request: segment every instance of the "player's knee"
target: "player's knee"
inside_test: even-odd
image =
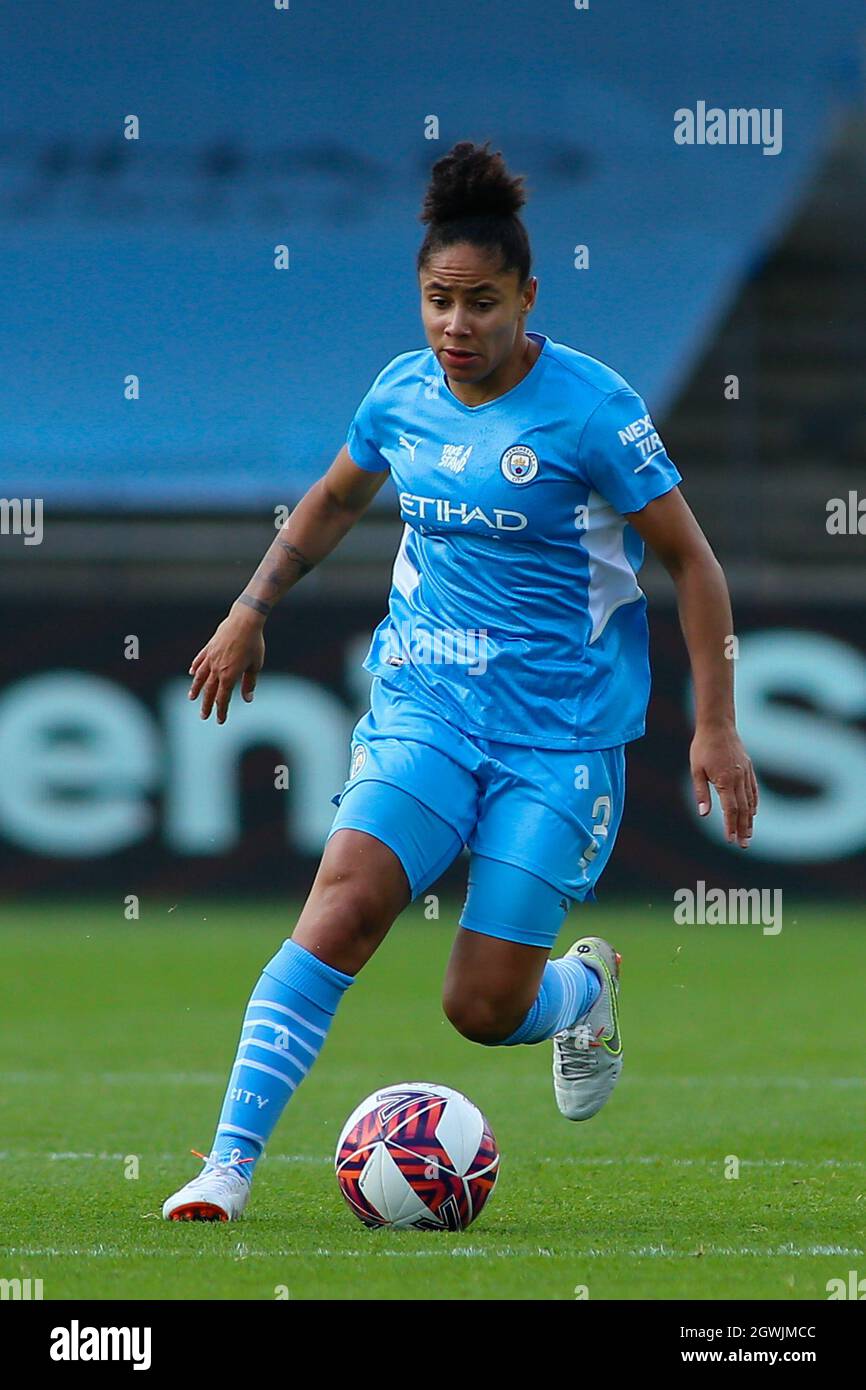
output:
[[[443,1010],[454,1028],[469,1040],[484,1045],[493,1046],[500,1043],[513,1032],[516,1026],[503,1016],[503,1011],[494,1001],[482,997],[447,991],[443,995]]]
[[[382,897],[376,890],[361,874],[349,873],[325,881],[317,886],[316,901],[317,916],[333,930],[339,930],[347,940],[357,940],[369,937],[376,938],[391,924],[384,920]]]

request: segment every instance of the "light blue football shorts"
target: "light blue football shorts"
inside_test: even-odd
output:
[[[610,856],[622,816],[625,785],[624,746],[592,751],[539,749],[468,736],[442,717],[421,706],[411,695],[375,676],[371,688],[371,709],[356,723],[351,742],[349,778],[332,800],[338,807],[328,838],[340,829],[353,828],[367,832],[390,847],[405,869],[413,901],[444,872],[466,845],[471,852],[467,896],[459,923],[463,928],[549,950],[573,901],[595,900],[594,888]]]

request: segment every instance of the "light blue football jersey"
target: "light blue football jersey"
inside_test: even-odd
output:
[[[404,526],[393,570],[388,614],[375,630],[364,667],[472,734],[535,747],[601,749],[627,742],[643,734],[650,684],[646,599],[635,578],[645,555],[643,541],[625,518],[682,481],[639,396],[620,375],[598,360],[535,332],[543,351],[520,383],[491,401],[471,408],[456,399],[435,354],[428,349],[397,355],[376,377],[349,426],[346,443],[353,462],[367,470],[391,469]]]

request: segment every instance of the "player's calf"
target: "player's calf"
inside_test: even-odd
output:
[[[578,959],[547,960],[548,951],[475,930],[462,929],[455,942],[443,989],[443,1006],[447,1017],[459,1032],[473,1041],[492,1047],[544,1041],[571,1024],[592,1005],[599,991],[597,976]]]
[[[250,997],[211,1152],[200,1175],[166,1201],[162,1214],[169,1220],[237,1220],[246,1205],[253,1171],[286,1105],[318,1057],[343,994],[355,977],[341,966],[350,963],[362,965],[385,934],[407,889],[401,866],[388,848],[364,833],[346,829],[329,840],[315,884],[294,933],[264,969]]]

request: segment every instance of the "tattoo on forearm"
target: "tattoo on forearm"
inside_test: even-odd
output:
[[[268,616],[271,611],[271,606],[265,602],[244,593],[239,596],[238,602],[248,606],[264,616]]]
[[[313,565],[296,546],[278,537],[260,564],[239,601],[267,617],[283,591],[311,570]],[[287,561],[298,567],[295,571],[287,570]],[[263,588],[266,597],[257,596]]]
[[[290,559],[298,563],[302,574],[305,574],[313,568],[313,563],[307,560],[300,550],[290,543],[278,538],[276,544],[288,555]]]

